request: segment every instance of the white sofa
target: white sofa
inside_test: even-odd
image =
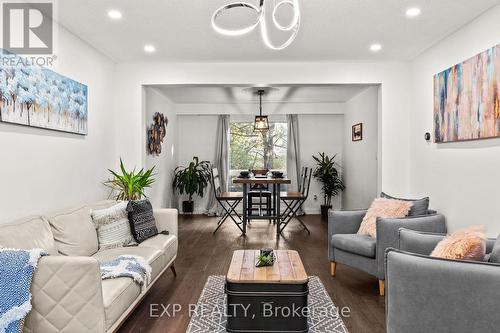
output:
[[[10,223],[0,225],[0,247],[25,249],[42,248],[51,255],[40,258],[32,283],[32,309],[25,321],[24,331],[40,333],[51,332],[90,332],[95,333],[116,331],[161,275],[170,267],[175,275],[174,262],[177,256],[178,244],[178,212],[174,209],[158,209],[153,211],[159,232],[167,230],[169,235],[160,234],[143,242],[137,246],[98,251],[97,236],[90,214],[92,209],[108,208],[117,202],[104,201],[40,216],[33,216]],[[98,260],[108,260],[123,254],[141,255],[152,267],[151,283],[141,287],[130,278],[122,278],[101,280]]]

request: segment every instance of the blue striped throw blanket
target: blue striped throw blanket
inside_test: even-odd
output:
[[[33,276],[40,257],[47,254],[41,249],[24,250],[0,248],[0,333],[15,333],[22,332],[24,319],[31,309],[31,294],[30,290]]]
[[[150,282],[152,268],[142,257],[130,255],[121,255],[114,259],[100,263],[101,279],[108,279],[122,277],[130,277],[141,286]]]

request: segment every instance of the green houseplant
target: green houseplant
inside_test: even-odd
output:
[[[116,192],[115,199],[129,201],[134,200],[138,200],[146,196],[144,192],[145,188],[149,188],[155,181],[153,172],[155,167],[147,170],[142,169],[137,172],[133,169],[132,171],[126,171],[122,159],[120,159],[120,171],[117,172],[110,169],[108,169],[112,176],[113,177],[104,183],[105,185],[111,188],[110,196]]]
[[[194,209],[193,196],[196,194],[203,198],[205,189],[209,184],[211,176],[210,167],[210,163],[207,161],[199,161],[199,157],[193,157],[193,161],[186,167],[182,166],[177,167],[174,172],[173,185],[174,191],[177,191],[181,195],[185,194],[188,196],[188,200],[183,201],[182,206],[183,213],[192,213]]]
[[[317,166],[313,174],[316,179],[322,183],[322,191],[324,198],[324,203],[321,207],[321,213],[325,218],[328,214],[328,210],[332,208],[332,198],[340,194],[345,188],[344,184],[337,169],[338,165],[335,161],[336,155],[331,158],[323,152],[324,153],[319,153],[319,157],[313,155],[313,159],[317,162]]]

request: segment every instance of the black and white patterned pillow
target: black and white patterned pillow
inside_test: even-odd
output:
[[[128,216],[132,234],[135,240],[139,243],[158,234],[156,224],[153,213],[153,209],[151,203],[146,198],[145,200],[135,201],[129,201],[127,208]]]

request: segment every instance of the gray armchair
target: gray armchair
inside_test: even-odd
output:
[[[385,250],[390,247],[397,248],[398,244],[399,229],[403,227],[416,230],[443,233],[447,232],[444,216],[430,210],[428,215],[403,218],[380,218],[376,220],[377,239],[367,236],[356,234],[367,211],[366,210],[348,211],[332,211],[329,212],[328,233],[328,252],[331,265],[331,273],[334,277],[336,273],[336,264],[340,263],[348,265],[364,271],[378,278],[380,295],[384,296],[385,287],[384,286],[385,275],[384,266],[384,258]]]
[[[389,249],[386,254],[386,275],[387,287],[386,310],[386,320],[387,332],[391,333],[444,332],[465,333],[472,332],[498,332],[500,325],[500,316],[495,315],[495,311],[500,305],[500,265],[486,262],[459,261],[434,258],[428,256],[444,235],[418,232],[404,229],[400,229],[400,250]],[[490,238],[487,242],[487,253],[491,252],[495,240]]]

